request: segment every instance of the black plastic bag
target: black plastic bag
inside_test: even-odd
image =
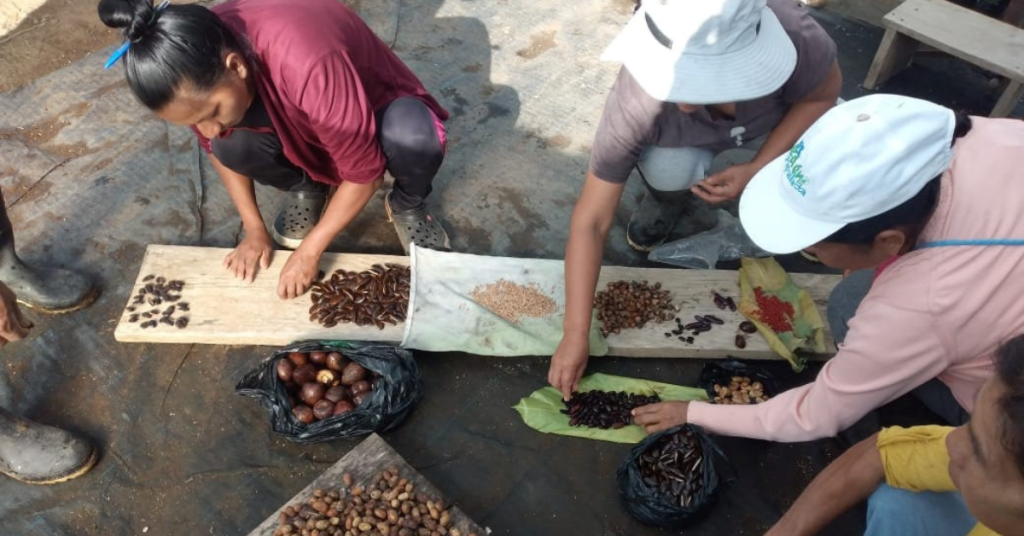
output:
[[[706,362],[701,372],[697,385],[706,391],[712,401],[717,395],[714,390],[714,384],[728,386],[732,377],[737,376],[747,377],[762,384],[764,394],[770,398],[776,396],[779,392],[778,381],[763,368],[751,365],[736,359],[729,359],[724,361],[714,362]]]
[[[720,485],[719,472],[717,468],[717,460],[724,460],[720,450],[700,427],[694,425],[686,424],[649,436],[632,449],[617,471],[616,481],[624,508],[635,518],[645,524],[669,528],[680,528],[691,524],[703,518],[715,503]],[[695,495],[691,504],[685,507],[645,483],[640,469],[639,458],[663,438],[681,431],[685,429],[691,429],[700,443],[702,464],[704,469],[701,489]]]
[[[236,386],[236,394],[258,398],[269,414],[272,428],[276,432],[295,442],[308,443],[361,436],[394,428],[409,415],[422,395],[423,388],[418,368],[411,352],[396,346],[379,344],[336,341],[302,341],[277,351],[257,368],[245,376]],[[286,388],[276,375],[277,360],[285,358],[290,351],[307,353],[315,351],[338,351],[350,360],[382,376],[369,398],[351,412],[304,425],[294,417]]]

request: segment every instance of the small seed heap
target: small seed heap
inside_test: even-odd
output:
[[[180,313],[186,313],[190,311],[189,303],[181,300],[185,282],[181,280],[168,280],[164,277],[151,274],[146,276],[142,280],[145,284],[138,292],[126,310],[128,314],[127,321],[131,323],[142,322],[138,325],[143,329],[154,328],[162,324],[182,329],[188,326],[190,316]],[[170,304],[165,308],[160,306],[166,303]]]
[[[682,507],[690,507],[703,486],[704,476],[703,451],[698,439],[691,429],[685,428],[677,433],[663,437],[639,458],[639,466],[644,483],[651,489],[656,491],[668,498],[674,503]]]
[[[713,389],[716,394],[714,398],[714,403],[728,405],[745,405],[762,403],[770,399],[764,392],[763,385],[757,381],[752,381],[749,377],[741,376],[733,376],[728,385],[713,384]]]
[[[602,325],[601,330],[603,335],[618,334],[624,329],[635,329],[644,327],[648,321],[664,322],[672,319],[678,310],[672,303],[671,292],[661,289],[662,285],[658,282],[652,285],[645,281],[617,281],[608,283],[606,289],[598,292],[595,298],[594,307],[598,311],[597,316]]]
[[[543,317],[551,315],[556,311],[557,305],[553,299],[542,291],[536,284],[523,285],[508,281],[503,278],[493,283],[477,286],[469,293],[472,299],[495,314],[512,323],[518,323],[522,317]]]
[[[737,306],[733,298],[724,296],[717,292],[713,292],[713,302],[717,308],[723,310],[727,309],[734,312],[737,310]]]
[[[454,526],[451,513],[443,502],[416,491],[414,484],[400,475],[395,467],[383,472],[368,490],[354,484],[352,476],[346,473],[342,476],[344,487],[336,490],[317,489],[305,502],[286,507],[279,517],[279,525],[273,534],[279,536],[464,536],[460,530]],[[465,536],[478,536],[475,532]]]
[[[776,333],[782,333],[792,331],[795,318],[795,310],[793,305],[773,294],[767,292],[760,287],[755,287],[754,292],[758,310],[756,314],[760,320]]]
[[[312,305],[309,310],[311,322],[318,322],[328,329],[341,323],[354,323],[359,326],[373,325],[382,330],[386,324],[396,325],[406,319],[410,289],[410,267],[393,264],[382,265],[376,264],[371,269],[360,272],[336,270],[327,281],[313,283],[311,293]]]
[[[614,392],[593,390],[573,393],[571,399],[565,403],[566,409],[560,412],[570,417],[570,426],[576,427],[582,426],[605,429],[618,429],[632,423],[631,411],[637,407],[662,401],[658,395],[649,396],[623,392]]]
[[[368,399],[380,381],[380,376],[343,356],[340,352],[313,351],[308,353],[292,352],[277,360],[276,369],[278,378],[284,385],[288,393],[293,415],[304,425],[353,411]]]

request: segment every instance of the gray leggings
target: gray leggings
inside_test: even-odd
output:
[[[837,345],[844,341],[849,329],[848,323],[854,316],[859,305],[869,291],[875,275],[875,270],[862,270],[853,273],[837,285],[830,296],[827,313],[828,322]],[[934,377],[911,392],[932,411],[952,425],[957,426],[964,424],[969,420],[970,414],[959,404],[946,384]]]

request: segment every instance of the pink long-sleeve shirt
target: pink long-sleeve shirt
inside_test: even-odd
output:
[[[949,386],[954,396],[967,411],[972,411],[975,394],[993,371],[992,356],[999,345],[1024,331],[1024,246],[972,246],[917,249],[897,260],[878,276],[849,324],[849,332],[837,355],[827,362],[814,382],[786,392],[758,406],[739,406],[690,403],[687,420],[719,434],[788,442],[811,440],[835,435],[869,412],[936,377]],[[942,178],[939,203],[919,241],[986,239],[1024,239],[1024,120],[974,118],[972,131],[954,144],[954,159]]]

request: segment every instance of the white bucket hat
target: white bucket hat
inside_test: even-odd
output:
[[[740,200],[739,213],[744,230],[759,247],[773,253],[793,253],[822,241],[848,224],[862,221],[886,212],[909,200],[949,167],[953,155],[952,144],[956,120],[951,110],[927,101],[895,95],[876,94],[855,99],[834,107],[815,122],[792,148],[760,170],[746,187]]]
[[[769,95],[783,85],[793,72],[797,59],[795,47],[776,16],[766,5],[766,0],[645,0],[626,26],[603,53],[600,60],[622,63],[639,84],[651,97],[663,101],[698,105],[745,101]]]

